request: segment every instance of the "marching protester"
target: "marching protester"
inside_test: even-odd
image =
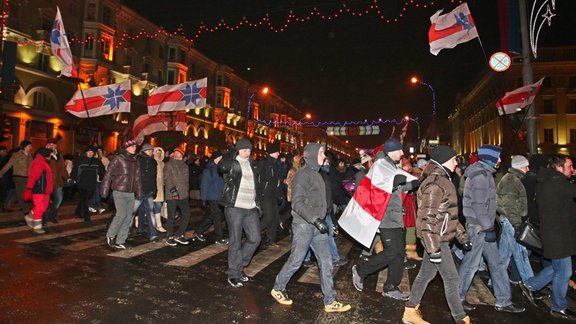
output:
[[[47,148],[41,148],[36,155],[30,167],[25,190],[22,199],[26,201],[32,198],[34,207],[31,213],[25,216],[25,220],[28,226],[31,227],[36,234],[44,234],[45,232],[42,225],[42,218],[50,202],[50,198],[53,188],[53,180],[52,171],[48,162],[53,151]]]
[[[89,205],[98,184],[98,179],[102,179],[105,172],[105,168],[99,159],[95,157],[96,148],[90,146],[84,151],[83,155],[81,155],[74,160],[71,174],[71,178],[76,182],[76,187],[80,195],[80,200],[75,213],[78,218],[82,218],[85,223],[90,223],[90,216]]]
[[[279,224],[279,213],[278,202],[283,199],[283,194],[280,185],[279,172],[280,174],[279,166],[277,160],[280,154],[280,147],[278,143],[270,143],[267,147],[267,156],[257,162],[259,171],[257,183],[259,187],[258,191],[260,195],[259,199],[262,209],[263,214],[260,226],[262,230],[266,229],[266,234],[263,243],[265,246],[276,247],[280,247],[276,242],[277,228]]]
[[[48,139],[45,147],[53,151],[50,155],[49,164],[52,171],[53,179],[53,187],[50,204],[43,217],[43,223],[44,225],[49,221],[57,225],[57,214],[60,206],[63,200],[63,190],[64,184],[70,179],[63,156],[58,152],[57,141],[56,139]]]
[[[175,246],[178,244],[187,245],[189,243],[184,234],[189,224],[190,217],[189,190],[189,169],[184,158],[184,151],[178,147],[173,150],[169,160],[164,164],[164,197],[167,202],[168,207],[167,236],[166,244],[170,246]],[[180,209],[182,216],[176,233],[174,233],[174,223],[177,209]]]
[[[154,198],[154,208],[153,210],[156,223],[156,228],[158,232],[162,233],[167,232],[162,225],[161,216],[162,209],[164,202],[164,156],[164,150],[160,147],[154,147],[154,158],[157,164],[156,183],[157,192]]]
[[[301,266],[307,252],[311,248],[316,256],[319,268],[321,289],[324,296],[324,312],[344,312],[350,310],[351,306],[337,301],[332,274],[332,257],[328,243],[328,225],[325,220],[327,207],[325,183],[318,171],[325,161],[324,146],[314,143],[309,143],[304,149],[304,155],[305,165],[297,171],[292,181],[292,213],[293,217],[292,230],[293,239],[290,256],[277,276],[271,294],[280,304],[290,305],[294,302],[288,297],[285,289],[290,279]]]
[[[27,215],[30,211],[28,205],[21,199],[26,189],[28,174],[33,159],[31,154],[32,146],[31,142],[27,140],[23,140],[19,146],[19,151],[15,152],[0,171],[0,177],[4,176],[11,168],[12,170],[12,177],[15,187],[15,195],[13,196],[17,201],[24,215]],[[11,204],[10,198],[5,203],[5,207],[9,207]]]
[[[143,195],[142,197],[136,199],[132,218],[134,218],[134,214],[138,210],[138,215],[136,219],[136,227],[138,233],[143,233],[146,220],[148,223],[150,232],[149,237],[151,242],[157,242],[158,240],[156,220],[153,214],[154,204],[153,200],[156,195],[157,189],[157,163],[153,156],[154,147],[148,143],[143,144],[137,157],[140,164],[140,179]]]

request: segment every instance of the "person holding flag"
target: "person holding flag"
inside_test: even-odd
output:
[[[352,276],[354,287],[359,291],[363,291],[363,282],[366,277],[387,267],[389,268],[387,280],[382,295],[398,300],[408,300],[409,295],[401,291],[398,287],[401,281],[404,268],[405,246],[405,234],[403,216],[403,193],[418,188],[421,182],[413,177],[408,181],[408,174],[400,170],[398,164],[403,155],[403,147],[399,140],[391,138],[385,142],[383,147],[384,157],[376,161],[373,167],[356,192],[354,198],[346,209],[350,212],[352,204],[363,204],[362,199],[364,195],[371,195],[370,191],[377,191],[379,195],[377,200],[379,211],[383,215],[368,215],[374,217],[380,217],[379,229],[381,239],[385,247],[384,251],[369,258],[368,262],[352,266]],[[376,181],[377,178],[382,180],[384,189],[378,186],[380,181]],[[391,188],[387,188],[386,182],[391,182]],[[346,225],[341,228],[346,229]],[[389,193],[386,189],[390,189]]]

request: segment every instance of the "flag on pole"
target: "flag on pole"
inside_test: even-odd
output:
[[[57,11],[53,26],[50,37],[51,50],[52,54],[56,56],[59,61],[61,62],[62,66],[60,74],[69,77],[74,78],[78,78],[78,76],[69,44],[60,12],[58,5],[57,7]]]
[[[393,187],[393,182],[395,175],[402,174],[406,176],[408,182],[417,179],[408,173],[391,165],[383,159],[379,159],[373,165],[356,190],[353,197],[348,204],[341,216],[338,222],[341,228],[357,241],[369,249],[383,217],[390,199]]]
[[[206,106],[207,83],[207,78],[197,80],[173,85],[167,85],[156,88],[148,97],[147,101],[148,113],[151,117],[161,111],[177,111],[198,108],[202,108]]]
[[[538,82],[518,88],[510,92],[506,92],[503,98],[496,102],[496,106],[498,110],[499,115],[510,114],[515,113],[525,107],[530,105],[534,100],[540,88],[544,78],[541,78]]]
[[[456,47],[459,44],[467,42],[475,38],[479,37],[477,30],[466,2],[459,6],[449,13],[440,16],[443,10],[439,10],[432,16],[430,18],[432,24],[429,31],[429,35],[430,52],[435,55],[436,55],[443,49]]]
[[[179,112],[173,115],[169,114],[159,114],[154,116],[150,116],[146,114],[141,115],[135,120],[133,128],[133,134],[134,138],[138,143],[142,143],[144,136],[152,134],[159,131],[185,131],[187,126],[186,112]]]
[[[94,117],[111,114],[125,112],[130,112],[131,100],[131,82],[128,80],[121,83],[104,86],[90,88],[81,92],[81,90],[77,90],[71,99],[64,107],[66,111],[80,118]]]

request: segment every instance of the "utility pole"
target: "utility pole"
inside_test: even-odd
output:
[[[527,19],[526,0],[519,0],[520,27],[521,33],[522,51],[523,69],[522,67],[523,75],[523,85],[533,84],[533,73],[531,64],[530,49],[528,24]],[[536,115],[534,102],[527,108],[526,119],[527,138],[529,153],[532,155],[537,153]],[[555,132],[559,132],[557,128]]]

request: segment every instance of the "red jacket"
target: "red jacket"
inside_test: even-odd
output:
[[[50,195],[53,190],[53,180],[52,171],[48,163],[45,158],[41,154],[37,154],[35,158],[31,164],[28,176],[28,180],[26,188],[33,190],[33,194],[45,194]],[[42,184],[42,175],[45,171],[45,183]],[[41,180],[38,184],[36,182],[39,180]],[[41,192],[38,192],[38,189],[40,189]],[[40,188],[38,188],[39,184]]]

